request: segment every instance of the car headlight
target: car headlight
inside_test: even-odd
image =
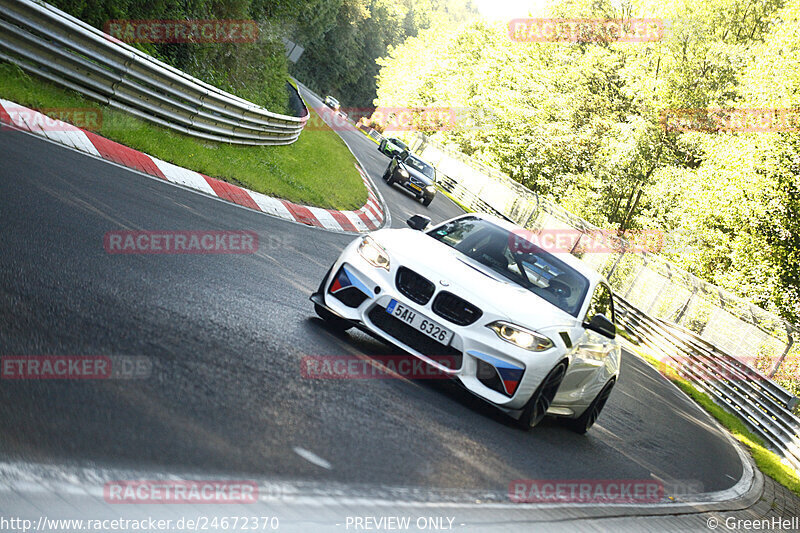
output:
[[[357,249],[362,258],[372,265],[378,268],[383,268],[388,271],[390,262],[388,254],[384,248],[378,244],[375,240],[368,236],[365,236]]]
[[[425,190],[430,193],[435,193],[436,190],[434,186],[433,185],[429,185],[425,187]]]
[[[409,174],[407,170],[401,166],[400,168],[399,166],[399,172],[403,177],[408,178],[409,176]]]
[[[525,328],[502,321],[496,321],[486,326],[494,331],[503,340],[524,349],[532,351],[544,351],[553,347],[553,343],[550,339]]]

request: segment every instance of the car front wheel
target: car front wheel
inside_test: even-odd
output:
[[[429,206],[433,199],[433,197],[426,197],[428,198],[423,198],[422,203],[425,207]]]
[[[566,373],[567,365],[567,361],[563,361],[551,370],[531,397],[523,409],[521,415],[517,421],[518,425],[524,429],[529,429],[534,427],[539,424],[544,417],[551,404]]]

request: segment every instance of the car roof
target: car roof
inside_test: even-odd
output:
[[[589,280],[592,287],[601,281],[606,281],[604,277],[591,267],[581,260],[570,253],[555,253],[558,259],[562,261],[583,275]],[[473,212],[455,218],[461,218],[470,216],[482,219],[492,223],[509,231],[522,230],[529,231],[516,224],[497,216],[485,213]]]

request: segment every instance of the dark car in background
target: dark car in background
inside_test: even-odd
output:
[[[426,206],[430,205],[436,194],[435,181],[435,171],[434,167],[417,156],[405,150],[393,157],[382,178],[390,185],[397,183],[415,195],[416,199]]]
[[[402,141],[394,137],[389,137],[382,140],[379,145],[378,150],[385,155],[392,157],[398,155],[404,151],[408,151],[408,146]]]

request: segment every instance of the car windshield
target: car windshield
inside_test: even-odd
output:
[[[408,146],[400,140],[395,138],[391,138],[390,137],[389,142],[402,150],[408,150]]]
[[[573,316],[577,317],[584,301],[590,285],[587,278],[552,254],[525,240],[521,234],[515,234],[488,221],[475,217],[465,217],[445,224],[428,232],[431,237],[459,251],[511,281],[525,288],[550,303]]]
[[[420,159],[410,154],[405,160],[406,165],[407,164],[427,177],[434,180],[435,175],[435,171],[431,166]]]

